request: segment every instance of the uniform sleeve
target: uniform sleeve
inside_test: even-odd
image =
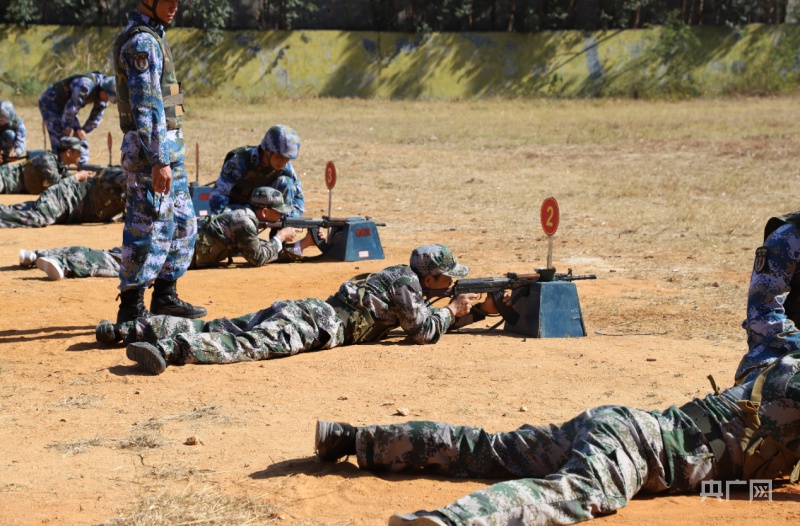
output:
[[[140,142],[151,166],[165,166],[170,164],[170,160],[167,137],[166,121],[160,85],[160,79],[163,66],[163,59],[160,47],[154,37],[143,32],[135,35],[124,44],[120,52],[120,63],[128,78],[128,86],[133,118]]]
[[[26,129],[24,123],[20,117],[16,117],[14,124],[15,131],[16,135],[15,140],[15,148],[17,156],[21,156],[25,154],[27,148],[26,139]]]
[[[107,103],[100,100],[94,103],[90,114],[88,118],[83,126],[83,130],[88,133],[92,131],[97,128],[101,121],[105,110],[107,107]]]
[[[261,239],[258,235],[257,226],[250,220],[239,223],[233,227],[233,243],[236,251],[240,255],[252,265],[258,267],[265,265],[277,259],[282,247],[282,243],[278,238],[274,237],[268,241]]]
[[[751,348],[757,345],[763,345],[789,352],[800,349],[800,332],[793,321],[786,316],[784,304],[791,291],[791,283],[797,270],[800,259],[800,232],[790,224],[778,229],[767,238],[765,245],[757,249],[748,295],[747,318],[742,324],[748,335],[748,343]]]
[[[243,161],[240,156],[233,155],[224,163],[220,174],[214,185],[210,199],[209,204],[212,214],[220,214],[225,210],[229,202],[229,195],[235,184],[242,176],[245,170],[245,166]]]
[[[453,320],[451,311],[446,308],[432,308],[424,297],[418,280],[404,277],[396,281],[389,292],[390,297],[401,327],[413,342],[420,344],[428,344],[437,342],[450,326]]]
[[[287,215],[290,217],[301,217],[304,213],[304,196],[301,183],[293,167],[292,167],[290,162],[286,168],[288,170],[287,177],[289,181],[285,188],[280,189],[284,196],[285,202],[291,204],[292,209]]]

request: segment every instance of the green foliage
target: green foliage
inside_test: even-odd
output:
[[[19,78],[6,72],[0,75],[0,82],[9,86],[14,90],[15,95],[30,96],[39,96],[45,87],[39,80],[31,76],[27,76]]]
[[[692,72],[692,57],[700,45],[700,41],[693,33],[691,27],[682,21],[678,11],[673,11],[668,17],[661,29],[659,38],[645,55],[645,63],[649,65],[652,80],[647,91],[652,95],[665,95],[673,97],[683,97],[697,95],[698,91]]]
[[[770,29],[773,33],[771,39],[759,39],[760,45],[749,45],[743,57],[743,70],[736,77],[736,81],[726,87],[726,93],[731,94],[762,95],[771,95],[787,92],[796,87],[800,81],[800,71],[798,71],[798,42],[792,42],[785,32],[780,29]]]
[[[9,22],[17,24],[21,26],[26,27],[37,22],[39,18],[39,11],[34,0],[12,0],[9,4],[6,14],[6,18]]]
[[[218,44],[222,39],[222,30],[226,27],[228,18],[232,12],[232,8],[229,1],[223,0],[192,0],[188,5],[187,9],[191,9],[195,16],[195,25],[199,28],[204,30],[203,40],[203,44],[209,46]]]

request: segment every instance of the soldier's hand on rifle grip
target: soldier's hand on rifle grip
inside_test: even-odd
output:
[[[447,307],[453,314],[456,317],[461,317],[469,314],[471,307],[480,296],[477,294],[470,293],[468,294],[462,294],[457,296],[451,300]]]
[[[299,230],[291,227],[285,227],[277,232],[276,235],[283,243],[294,243],[295,239],[299,232]]]
[[[87,179],[93,175],[93,173],[89,171],[79,171],[75,173],[75,175],[76,179],[80,182],[86,181]]]
[[[482,303],[478,304],[478,308],[486,314],[491,315],[499,314],[496,304],[492,296],[492,294],[488,294],[486,298]],[[503,303],[508,306],[512,306],[511,300],[511,296],[509,291],[504,291],[502,299]]]

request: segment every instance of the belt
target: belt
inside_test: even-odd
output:
[[[712,422],[710,417],[703,407],[695,402],[690,402],[680,407],[680,408],[700,429],[708,442],[716,461],[718,472],[718,476],[723,480],[734,480],[735,476],[733,462],[727,448],[718,425]]]

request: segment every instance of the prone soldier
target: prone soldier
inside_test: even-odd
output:
[[[0,165],[0,193],[9,194],[39,194],[53,185],[72,175],[67,165],[75,164],[79,161],[81,154],[81,143],[76,137],[63,137],[57,147],[57,153],[38,151],[36,155],[29,154],[19,163]],[[85,180],[89,175],[88,171],[82,170],[75,174],[78,180]]]
[[[108,343],[121,340],[128,345],[127,356],[153,374],[163,373],[168,364],[201,363],[228,363],[290,356],[301,352],[314,351],[378,340],[386,336],[391,329],[400,327],[415,344],[432,344],[437,342],[445,332],[482,320],[487,314],[497,314],[492,298],[476,306],[477,295],[467,294],[454,297],[445,308],[433,308],[426,298],[427,291],[446,288],[454,278],[468,274],[469,268],[457,263],[449,249],[441,245],[426,245],[416,249],[411,253],[410,265],[394,265],[376,273],[359,275],[343,284],[336,293],[324,301],[315,298],[293,301],[279,301],[266,309],[233,319],[223,318],[207,322],[164,316],[156,316],[116,325],[106,322],[99,324],[96,330],[97,341]]]
[[[95,177],[89,177],[89,172],[83,171],[62,179],[57,183],[45,189],[36,200],[12,205],[0,205],[0,228],[43,227],[52,224],[72,224],[96,222],[110,222],[122,214],[125,206],[126,176],[121,168],[116,165],[102,169]],[[73,137],[64,137],[61,142],[73,144],[67,151],[76,158],[80,156],[78,140]]]
[[[0,103],[0,164],[4,164],[20,157],[24,156],[26,149],[26,129],[23,121],[16,113],[12,102],[7,100],[2,100]]]
[[[266,186],[272,187],[280,191],[292,208],[289,217],[300,217],[304,211],[304,196],[300,181],[290,161],[295,159],[299,156],[300,138],[294,130],[283,125],[274,125],[267,131],[259,146],[246,146],[234,149],[227,154],[220,175],[214,185],[209,203],[212,213],[218,214],[227,208],[233,209],[246,207],[251,193],[255,188]]]
[[[198,232],[193,259],[189,269],[207,268],[220,265],[234,256],[241,256],[252,266],[259,267],[275,261],[293,261],[307,248],[315,244],[310,233],[297,243],[293,243],[298,230],[289,227],[276,231],[270,240],[261,239],[257,228],[259,221],[270,221],[278,219],[290,210],[290,206],[284,204],[282,195],[275,189],[264,187],[255,190],[251,197],[251,208],[228,211],[212,217],[198,218]],[[20,250],[20,266],[27,268],[35,266],[47,274],[49,279],[56,280],[67,278],[103,277],[118,277],[121,258],[121,247],[108,250],[98,250],[80,246],[73,246],[47,250]]]
[[[320,459],[331,462],[347,455],[355,455],[362,470],[423,473],[465,478],[494,478],[503,480],[437,509],[390,517],[389,526],[551,525],[571,524],[616,512],[637,494],[668,494],[703,491],[707,483],[730,481],[767,482],[787,476],[797,483],[800,469],[800,351],[778,358],[747,383],[662,411],[645,411],[614,405],[592,408],[561,425],[525,426],[510,432],[491,433],[478,428],[422,421],[401,424],[355,427],[347,424],[318,421],[314,446]]]
[[[39,99],[40,112],[47,128],[53,150],[57,147],[61,138],[66,136],[77,137],[81,144],[81,154],[80,163],[87,163],[89,159],[89,146],[85,136],[99,126],[108,102],[115,103],[117,94],[115,77],[94,71],[68,77],[59,81],[48,87]],[[81,109],[92,103],[92,108],[88,117],[82,126],[77,115]]]

